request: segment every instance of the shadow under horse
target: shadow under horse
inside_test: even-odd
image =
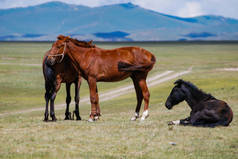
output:
[[[97,47],[93,48],[89,48],[81,47],[78,43],[76,39],[74,39],[60,35],[57,41],[53,44],[46,61],[57,61],[57,63],[61,63],[59,57],[68,56],[73,65],[75,69],[88,83],[90,92],[91,112],[90,116],[89,121],[93,121],[97,119],[98,114],[100,111],[99,106],[99,102],[98,91],[96,82],[109,82],[120,81],[130,77],[133,81],[136,92],[137,98],[137,104],[135,114],[132,118],[133,121],[139,118],[139,113],[142,101],[144,98],[144,111],[141,120],[144,120],[148,115],[149,100],[150,94],[146,82],[146,80],[148,73],[153,67],[156,61],[155,56],[151,53],[143,48],[135,47],[125,47],[108,50],[99,48]]]
[[[186,125],[198,126],[207,127],[224,126],[228,126],[232,120],[233,116],[233,113],[231,109],[226,102],[217,99],[210,94],[208,94],[197,88],[196,86],[189,82],[179,79],[174,83],[175,85],[166,101],[165,105],[168,109],[172,109],[173,106],[185,100],[192,110],[189,117],[184,119],[173,121],[171,121],[167,124],[172,125],[179,125],[177,124]]]
[[[50,51],[54,51],[55,50],[51,50],[47,52],[46,53],[43,59],[43,73],[45,81],[45,98],[46,104],[45,108],[44,121],[48,121],[48,115],[49,117],[48,109],[49,101],[50,103],[50,116],[52,119],[52,121],[56,121],[57,119],[55,115],[54,104],[55,99],[58,91],[59,91],[61,84],[62,83],[66,83],[66,103],[65,120],[70,120],[74,118],[74,113],[76,117],[76,120],[81,120],[81,118],[79,112],[79,101],[80,99],[79,92],[81,84],[82,78],[74,68],[69,58],[70,57],[65,56],[64,58],[59,57],[61,62],[60,63],[56,63],[56,61],[47,61],[48,56]],[[70,88],[73,83],[75,84],[75,109],[73,113],[73,117],[71,117],[71,113],[69,111],[69,106],[71,102],[71,99]],[[96,46],[92,44],[92,41],[88,42],[80,41],[82,42],[79,42],[82,47],[94,47]]]

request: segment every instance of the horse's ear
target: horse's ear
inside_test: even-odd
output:
[[[175,85],[180,86],[184,81],[181,79],[179,79],[174,82]]]
[[[91,40],[87,43],[90,45],[92,46],[90,47],[97,47],[93,44],[93,40]]]
[[[64,41],[67,42],[69,42],[70,38],[70,36],[66,36],[68,37],[65,37]]]
[[[56,38],[59,40],[64,40],[65,38],[65,36],[64,35],[60,35]]]

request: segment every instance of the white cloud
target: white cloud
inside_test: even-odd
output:
[[[202,9],[201,4],[198,2],[193,1],[191,2],[186,2],[184,6],[185,7],[183,7],[178,10],[176,15],[182,17],[192,17],[200,15],[203,15],[204,13]]]
[[[125,3],[131,0],[0,0],[0,8],[7,8],[22,7],[26,7],[28,6],[40,4],[52,1],[58,1],[67,3],[72,4],[84,5],[86,6],[95,7],[99,6],[112,4],[119,3]]]
[[[238,19],[238,0],[57,0],[59,1],[68,3],[73,4],[84,5],[88,6],[93,7],[112,4],[119,3],[124,3],[131,2],[144,8],[149,9],[166,14],[185,17],[189,17],[207,14],[220,15],[227,17],[233,17]],[[26,7],[26,6],[39,4],[51,1],[57,1],[55,0],[0,0],[0,8]]]

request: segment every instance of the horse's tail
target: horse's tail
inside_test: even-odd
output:
[[[229,112],[227,113],[226,120],[224,120],[224,126],[230,126],[228,125],[232,122],[233,118],[233,112],[231,108],[226,104],[227,108]]]
[[[151,67],[151,65],[135,65],[123,62],[119,62],[118,65],[118,70],[121,71],[131,72],[136,71],[145,71],[150,69]]]
[[[156,60],[154,56],[152,54],[151,60],[148,64],[140,65],[131,64],[124,62],[118,62],[118,70],[121,71],[133,72],[134,71],[150,71],[153,67],[154,63],[155,65]]]
[[[232,110],[226,102],[222,102],[225,104],[223,106],[225,107],[219,111],[222,111],[219,113],[223,114],[222,118],[221,119],[217,124],[217,125],[228,126],[230,126],[228,125],[232,122],[233,118],[233,114]]]

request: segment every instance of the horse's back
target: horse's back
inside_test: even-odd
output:
[[[86,68],[84,74],[87,74],[91,76],[96,77],[97,81],[118,81],[122,80],[131,76],[132,72],[138,71],[147,73],[148,72],[152,69],[155,62],[155,58],[153,54],[146,50],[142,48],[136,47],[120,47],[122,48],[110,49],[106,49],[96,48],[88,49],[88,51],[84,53],[83,58],[84,59],[81,63],[82,67]]]
[[[215,99],[210,99],[212,100],[203,101],[205,102],[201,103],[202,111],[207,112],[205,111],[210,112],[214,114],[215,117],[216,115],[218,119],[217,124],[218,125],[228,126],[232,120],[233,118],[233,114],[232,110],[229,105],[225,102],[221,100]],[[208,114],[205,113],[206,117]]]
[[[122,60],[126,59],[131,60],[133,60],[130,58],[132,58],[138,62],[143,63],[150,63],[150,62],[154,63],[156,62],[156,58],[155,57],[152,53],[145,49],[140,47],[119,47],[121,48],[109,49],[110,50],[98,48],[96,49],[98,50],[94,52],[100,52],[101,55],[99,56],[104,56],[102,57],[108,56],[121,59]],[[94,53],[92,56],[95,55]]]
[[[127,71],[134,72],[132,71],[148,72],[152,69],[154,64],[156,61],[156,59],[154,55],[150,52],[142,48],[138,47],[126,47],[122,48],[118,48],[124,50],[128,50],[128,51],[131,55],[132,59],[128,59],[124,61],[123,60],[118,62],[118,70],[121,71]]]
[[[156,59],[154,55],[150,52],[142,48],[138,47],[121,47],[110,51],[115,52],[110,56],[115,56],[115,59],[117,59],[117,62],[119,71],[146,71],[146,72],[150,71],[153,67],[153,66],[156,61]]]
[[[120,51],[120,49],[123,50],[127,50],[134,56],[135,60],[136,60],[142,63],[150,63],[150,62],[154,63],[156,62],[156,58],[155,57],[152,53],[145,49],[140,47],[121,47],[123,48],[118,48]]]

